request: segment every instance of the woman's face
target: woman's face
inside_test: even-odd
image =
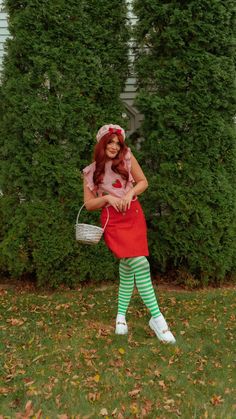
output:
[[[118,137],[115,135],[107,144],[105,151],[106,155],[109,159],[114,159],[117,155],[119,152],[121,147],[120,144]]]

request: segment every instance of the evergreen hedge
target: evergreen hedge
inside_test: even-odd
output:
[[[153,266],[165,270],[174,266],[187,278],[203,283],[220,280],[235,270],[236,250],[236,143],[234,118],[236,114],[235,97],[235,2],[231,0],[224,1],[216,0],[161,1],[155,0],[135,0],[134,4],[138,22],[135,29],[136,47],[136,71],[138,79],[139,91],[137,106],[145,117],[141,132],[145,138],[142,149],[143,160],[150,182],[150,187],[144,203],[150,230],[150,240]]]
[[[74,227],[77,212],[82,203],[82,186],[81,169],[90,163],[97,129],[109,121],[120,123],[123,108],[120,98],[128,72],[128,30],[126,24],[126,1],[114,0],[91,1],[81,0],[6,0],[5,4],[9,15],[9,28],[11,36],[7,41],[2,78],[0,113],[0,188],[3,194],[0,199],[0,215],[1,219],[0,236],[0,265],[2,271],[16,277],[27,274],[34,274],[39,284],[49,284],[54,287],[61,283],[72,285],[80,281],[93,278],[100,279],[113,278],[115,274],[114,260],[103,245],[95,248],[80,245],[75,242]]]

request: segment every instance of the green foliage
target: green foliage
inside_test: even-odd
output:
[[[26,1],[6,0],[6,5],[9,15],[9,28],[11,35],[7,42],[0,94],[0,156],[1,160],[0,185],[3,194],[0,199],[1,228],[0,260],[2,269],[14,275],[19,275],[30,272],[35,274],[38,282],[55,286],[63,282],[71,285],[94,276],[98,279],[104,278],[103,256],[109,264],[113,258],[104,250],[82,247],[75,242],[74,227],[77,212],[82,202],[82,186],[81,169],[90,162],[96,131],[101,125],[110,121],[120,123],[123,108],[120,97],[128,73],[126,11],[125,1],[113,0],[112,5],[116,13],[111,13],[111,1],[80,1],[70,0],[44,1],[30,0]],[[109,267],[108,274],[114,278],[114,267]]]
[[[139,20],[135,32],[137,45],[136,62],[139,90],[137,105],[145,117],[142,129],[145,140],[142,149],[143,160],[150,182],[150,189],[145,200],[145,211],[148,216],[148,223],[150,230],[150,240],[154,266],[160,265],[163,270],[174,265],[182,269],[186,269],[200,281],[204,283],[210,280],[219,280],[235,268],[236,252],[236,193],[235,186],[236,182],[235,115],[235,67],[234,30],[235,6],[234,1],[175,1],[135,0],[135,12]]]

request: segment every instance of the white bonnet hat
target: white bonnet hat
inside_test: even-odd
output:
[[[99,142],[103,136],[109,133],[113,133],[115,134],[122,135],[124,142],[125,140],[125,132],[123,128],[118,125],[108,124],[107,124],[103,126],[98,130],[96,137],[98,143]]]

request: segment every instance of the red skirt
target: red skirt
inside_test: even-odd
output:
[[[109,220],[104,233],[104,239],[107,246],[114,254],[118,258],[124,258],[142,256],[147,256],[149,255],[147,239],[147,230],[146,223],[142,208],[138,200],[132,201],[131,206],[125,213],[118,212],[111,206],[107,207],[109,212]],[[103,208],[101,214],[101,222],[103,228],[108,217],[106,208]]]

